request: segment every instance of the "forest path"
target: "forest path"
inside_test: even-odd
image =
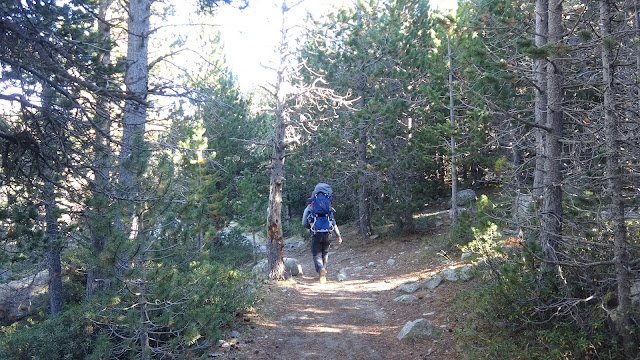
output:
[[[393,302],[401,294],[393,290],[407,281],[427,279],[455,263],[447,260],[418,238],[358,240],[357,233],[344,235],[345,241],[339,248],[333,245],[329,257],[327,283],[320,284],[314,269],[308,243],[298,248],[288,247],[284,256],[298,258],[305,275],[263,287],[263,298],[257,306],[257,311],[249,316],[250,328],[242,332],[239,350],[228,353],[229,358],[242,359],[293,359],[302,360],[325,359],[432,359],[453,360],[462,358],[455,345],[454,330],[461,325],[461,316],[452,308],[455,294],[469,284],[444,282],[435,289],[413,293],[419,300],[409,303]],[[405,324],[419,318],[429,319],[442,333],[437,340],[422,340],[407,344],[398,340],[397,335]],[[346,275],[345,281],[338,281],[337,276],[343,268]]]

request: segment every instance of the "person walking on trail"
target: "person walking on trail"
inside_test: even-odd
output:
[[[340,233],[333,214],[334,210],[331,205],[332,199],[332,189],[328,184],[322,183],[318,183],[315,187],[307,206],[304,211],[302,221],[302,225],[310,231],[311,237],[311,248],[315,269],[319,276],[320,283],[325,283],[326,281],[328,254],[331,242],[331,232],[335,233],[339,245],[342,241]]]

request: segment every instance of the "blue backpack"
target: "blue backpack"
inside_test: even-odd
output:
[[[327,233],[333,230],[333,217],[331,204],[333,199],[332,196],[328,196],[321,192],[319,192],[311,198],[311,209],[310,216],[311,218],[309,222],[311,225],[310,229],[314,234],[319,233]]]

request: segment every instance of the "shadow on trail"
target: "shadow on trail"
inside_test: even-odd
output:
[[[296,283],[271,287],[269,299],[278,299],[279,305],[262,325],[264,332],[263,337],[259,340],[262,350],[258,350],[256,359],[394,359],[400,347],[404,347],[396,339],[400,326],[389,318],[384,304],[388,301],[389,291],[397,286],[396,282],[381,279],[375,280],[354,280],[339,282],[318,283],[316,278],[305,276]]]
[[[455,319],[446,312],[457,290],[458,286],[441,286],[433,290],[421,290],[414,293],[418,300],[408,303],[393,301],[401,294],[394,290],[405,282],[427,279],[452,264],[447,264],[418,238],[411,241],[352,242],[329,255],[329,271],[326,284],[319,284],[308,248],[299,247],[287,251],[286,257],[298,258],[305,275],[291,280],[265,286],[262,290],[263,299],[257,307],[259,314],[252,325],[251,339],[238,359],[330,360],[423,359],[456,360],[463,358],[456,352],[453,334]],[[437,339],[416,340],[411,343],[399,342],[397,335],[406,323],[426,316],[436,326],[443,328],[443,336]],[[345,271],[346,281],[337,281],[337,274]]]

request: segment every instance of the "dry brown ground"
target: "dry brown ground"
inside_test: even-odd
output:
[[[346,241],[329,255],[328,283],[320,284],[317,279],[308,246],[286,251],[284,256],[297,258],[302,265],[304,276],[266,286],[262,290],[263,298],[252,313],[246,314],[238,345],[225,352],[217,351],[222,357],[230,359],[294,359],[298,360],[327,359],[429,359],[450,360],[463,359],[454,337],[456,328],[462,326],[463,315],[453,308],[455,294],[471,285],[463,282],[444,282],[434,290],[422,290],[414,294],[420,300],[410,303],[397,303],[392,300],[401,294],[393,290],[406,281],[426,279],[457,263],[437,254],[438,250],[428,246],[417,236],[401,239],[390,235],[371,240],[361,240],[352,229],[343,236]],[[419,318],[429,319],[442,332],[437,340],[422,340],[407,344],[398,340],[397,335],[405,324]],[[336,276],[342,268],[346,268],[347,277],[346,281],[337,281]],[[388,259],[395,259],[395,265],[387,264]]]

